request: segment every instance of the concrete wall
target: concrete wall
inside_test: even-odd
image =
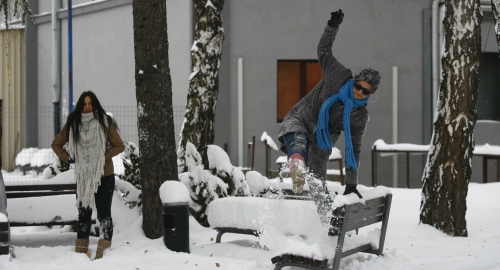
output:
[[[132,5],[130,0],[115,0],[108,3],[97,3],[82,0],[73,2],[74,9],[73,15],[73,103],[77,102],[79,96],[83,91],[90,90],[95,92],[104,108],[112,112],[122,106],[131,106],[136,107],[135,84],[135,74]],[[169,36],[169,58],[172,81],[173,99],[173,106],[185,107],[191,65],[190,52],[192,36],[192,1],[178,0],[167,0],[167,20]],[[50,13],[47,20],[37,25],[39,46],[38,53],[38,94],[38,107],[51,108],[53,99],[51,70],[52,41]],[[63,17],[62,22],[62,92],[61,103],[63,124],[68,112],[68,61],[67,18],[66,14],[59,14]],[[39,147],[49,147],[53,137],[52,130],[40,133]],[[50,0],[40,6],[40,13],[51,12]],[[104,4],[116,3],[115,7],[109,8]],[[82,15],[77,12],[85,9]],[[66,7],[66,1],[62,6]],[[119,125],[121,119],[117,119]],[[177,129],[176,134],[181,132]]]
[[[316,46],[332,11],[342,9],[345,17],[333,47],[334,55],[355,74],[367,67],[375,68],[382,74],[382,80],[376,97],[371,98],[369,105],[370,119],[363,141],[359,179],[362,184],[371,184],[371,146],[378,138],[392,143],[392,66],[398,66],[398,142],[428,144],[423,135],[424,75],[424,33],[423,11],[431,8],[432,0],[358,0],[355,5],[350,0],[329,1],[275,0],[271,1],[249,0],[226,1],[222,12],[225,35],[220,73],[220,85],[215,126],[215,143],[227,151],[233,164],[238,166],[237,71],[237,58],[243,58],[244,118],[244,165],[246,165],[246,143],[251,141],[251,135],[256,135],[256,169],[264,174],[265,165],[264,146],[259,139],[265,130],[276,142],[280,123],[276,121],[277,89],[277,61],[291,59],[317,59]],[[74,45],[74,102],[82,91],[90,89],[96,92],[105,107],[118,106],[136,106],[135,95],[132,10],[131,0],[110,0],[102,3],[85,0],[74,1],[74,5],[84,4],[86,10],[108,3],[128,2],[128,4],[101,10],[96,8],[91,12],[75,16],[73,21]],[[190,54],[193,32],[192,1],[178,0],[167,0],[170,64],[172,77],[174,106],[185,106],[191,62]],[[38,25],[38,106],[52,106],[51,79],[51,28],[50,21]],[[500,130],[500,124],[495,121],[479,121],[476,126],[475,135],[477,144],[500,144],[496,135]],[[497,50],[493,31],[488,30],[491,24],[491,14],[486,13],[482,28],[483,46],[487,52]],[[67,98],[67,67],[66,20],[63,15],[63,99]],[[50,1],[40,1],[39,13],[51,12]],[[344,138],[342,134],[336,146],[344,153]],[[281,152],[273,152],[271,159],[274,170],[278,168],[274,162]],[[48,139],[40,143],[40,147],[47,147]],[[40,134],[40,138],[53,136]]]
[[[392,98],[392,66],[398,66],[399,70],[399,141],[410,143],[423,143],[422,128],[422,79],[423,75],[422,44],[422,11],[431,7],[431,0],[421,1],[376,1],[362,0],[353,5],[351,1],[346,0],[333,2],[325,0],[310,1],[292,0],[260,1],[254,0],[237,0],[226,3],[225,12],[231,11],[224,24],[226,31],[226,45],[229,44],[229,73],[227,77],[229,88],[230,141],[228,149],[233,165],[237,159],[237,58],[243,58],[244,112],[244,141],[249,142],[253,133],[259,139],[264,130],[277,141],[277,135],[280,124],[276,121],[277,87],[277,60],[294,59],[317,59],[316,46],[332,11],[342,9],[346,14],[333,47],[333,52],[340,62],[347,66],[356,74],[366,67],[374,68],[381,73],[382,79],[377,95],[368,106],[370,118],[363,141],[359,182],[363,184],[371,183],[371,163],[370,154],[371,146],[376,139],[384,139],[387,143],[392,140],[391,128]],[[264,173],[264,147],[262,143],[256,143],[256,169]],[[342,135],[336,146],[344,152],[344,139]],[[272,156],[273,167],[277,168],[274,162],[281,152],[274,152]]]

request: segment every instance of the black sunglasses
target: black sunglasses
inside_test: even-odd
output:
[[[362,86],[357,82],[355,82],[354,85],[355,89],[358,90],[362,90],[363,94],[367,96],[373,94],[373,92],[368,89],[367,89]]]

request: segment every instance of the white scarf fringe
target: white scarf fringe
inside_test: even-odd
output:
[[[73,133],[70,127],[68,149],[69,155],[75,159],[75,174],[77,185],[77,208],[81,202],[83,207],[91,207],[95,212],[96,208],[94,195],[101,183],[101,177],[103,177],[105,161],[105,156],[107,137],[99,122],[94,116],[93,112],[85,114],[82,113],[82,122],[79,131],[79,140],[77,144],[74,143]],[[108,127],[107,118],[105,121],[106,127]]]

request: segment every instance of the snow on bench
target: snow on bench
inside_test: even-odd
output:
[[[10,226],[27,226],[50,225],[67,225],[76,224],[78,220],[78,210],[76,206],[76,183],[73,170],[69,170],[56,176],[53,179],[32,181],[5,181],[6,193],[8,200],[8,209]],[[95,212],[92,218],[95,225]]]
[[[301,238],[294,237],[266,243],[267,248],[274,251],[272,263],[276,265],[276,270],[286,266],[297,266],[312,269],[323,269],[331,264],[334,269],[338,269],[341,258],[359,252],[365,252],[382,255],[392,195],[389,189],[381,186],[370,190],[360,191],[364,198],[364,205],[354,193],[346,196],[336,195],[334,203],[336,208],[330,221],[330,226],[325,226],[321,221],[313,201],[297,200],[278,200],[255,197],[228,197],[216,200],[210,203],[207,210],[208,220],[212,228],[218,231],[216,243],[220,243],[222,234],[227,232],[258,235],[265,235],[267,230],[271,231],[275,230],[284,237],[286,235],[298,235],[305,239],[314,234],[328,235],[333,237],[319,237],[321,243],[309,244],[296,240]],[[345,239],[346,233],[382,221],[382,227],[369,232],[366,236],[356,235]]]

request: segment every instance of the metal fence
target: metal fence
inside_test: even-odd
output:
[[[372,149],[372,185],[376,186],[380,185],[388,187],[411,188],[422,188],[422,183],[423,174],[427,161],[428,151],[408,150],[409,151],[399,150],[378,150],[375,145]],[[471,182],[481,183],[496,182],[500,181],[500,155],[484,154],[474,154],[472,162],[472,173]]]
[[[51,149],[51,144],[55,136],[54,111],[54,107],[38,107],[36,108],[2,108],[2,125],[3,129],[2,144],[3,152],[2,150],[3,171],[3,175],[6,180],[38,180],[42,178],[41,173],[45,167],[53,163],[56,156]],[[115,119],[118,125],[120,135],[123,141],[132,142],[138,146],[137,115],[137,108],[133,106],[105,106],[106,111]],[[174,123],[176,138],[177,142],[184,118],[185,106],[173,106]],[[24,119],[15,121],[11,119],[11,115],[17,115],[21,112],[25,113]],[[60,122],[61,128],[64,126],[67,116],[63,116]],[[18,155],[24,150],[23,156]]]

